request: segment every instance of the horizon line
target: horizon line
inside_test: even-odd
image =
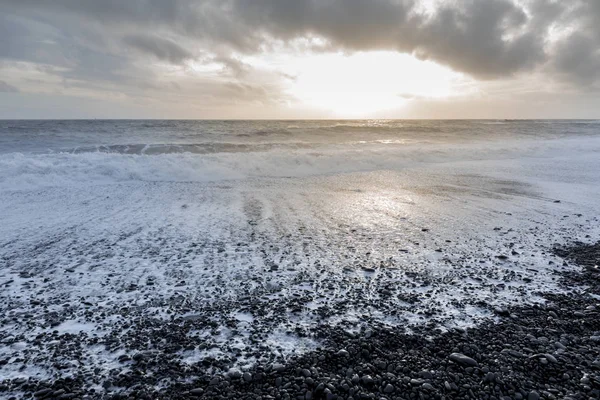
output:
[[[388,120],[389,121],[600,121],[600,118],[0,118],[0,121],[95,121],[146,121],[150,120],[163,121],[363,121],[367,120],[378,121]]]

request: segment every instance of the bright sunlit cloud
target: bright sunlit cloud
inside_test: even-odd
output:
[[[267,67],[276,68],[290,77],[287,91],[301,104],[317,108],[330,113],[335,117],[362,117],[378,112],[399,108],[414,98],[444,98],[464,93],[468,79],[462,75],[432,62],[418,60],[410,55],[383,51],[355,53],[351,55],[340,53],[327,53],[297,56],[290,55],[259,59],[251,59],[247,61],[258,67]]]

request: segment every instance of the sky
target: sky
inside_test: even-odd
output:
[[[206,0],[202,1],[182,0],[0,0],[0,118],[178,118],[201,119],[405,118],[600,118],[600,0]]]

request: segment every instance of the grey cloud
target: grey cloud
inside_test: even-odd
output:
[[[19,92],[18,88],[15,87],[2,80],[0,80],[0,92],[10,93],[14,93]]]
[[[132,35],[128,35],[123,39],[126,44],[138,50],[152,55],[162,60],[170,62],[174,64],[180,64],[194,57],[192,53],[171,40],[158,37],[152,35],[134,34]]]
[[[28,31],[10,36],[0,47],[0,57],[30,58],[35,45],[35,23],[45,24],[69,35],[58,35],[62,52],[79,34],[93,38],[91,25],[99,35],[97,47],[91,54],[94,58],[106,56],[108,65],[101,67],[119,77],[119,72],[135,61],[133,57],[121,53],[109,44],[122,41],[139,51],[179,65],[198,53],[188,47],[189,42],[199,49],[217,54],[220,62],[240,80],[248,68],[230,55],[234,53],[258,54],[274,41],[287,42],[299,37],[316,36],[324,38],[330,49],[348,51],[388,49],[411,53],[422,59],[430,59],[481,79],[496,79],[544,66],[550,73],[579,84],[598,81],[600,40],[600,2],[593,0],[575,0],[568,2],[553,0],[489,0],[439,1],[432,14],[420,13],[418,0],[206,0],[202,1],[182,0],[167,1],[155,0],[102,1],[88,0],[5,0],[0,5],[0,10],[32,24],[8,24],[0,29]],[[567,36],[554,46],[549,48],[548,36],[550,27],[572,27],[575,33]],[[79,67],[79,76],[86,75],[81,69],[91,64],[82,60],[74,60],[73,53],[64,56]],[[43,57],[43,52],[35,51],[37,62]],[[78,57],[88,57],[81,50]],[[184,39],[180,42],[165,37]],[[76,43],[75,49],[86,44]],[[166,32],[160,36],[155,32]],[[99,70],[93,74],[102,75]]]
[[[563,37],[552,50],[550,68],[568,81],[593,89],[600,89],[600,1],[592,0],[581,0],[572,2],[569,8],[564,12],[565,25],[571,27],[571,33]]]
[[[600,76],[600,52],[598,49],[598,44],[591,38],[585,35],[576,33],[560,43],[556,50],[556,57],[552,66],[561,74],[565,75],[570,79],[582,85],[589,85],[594,83]]]
[[[230,73],[234,76],[239,78],[244,76],[250,71],[251,67],[238,59],[231,57],[221,55],[213,58],[211,60],[222,65],[223,65],[224,69]]]
[[[477,1],[467,2],[468,6],[457,8],[446,6],[440,9],[431,20],[425,22],[417,33],[418,37],[415,41],[416,54],[422,58],[429,58],[449,65],[455,69],[485,78],[491,78],[509,75],[519,70],[531,67],[544,59],[543,44],[535,32],[518,33],[508,40],[505,36],[527,27],[528,20],[522,9],[509,2],[496,0],[494,1]]]
[[[475,76],[489,78],[509,75],[518,70],[532,66],[544,58],[543,43],[537,32],[527,31],[528,19],[522,8],[507,0],[474,0],[457,3],[445,3],[437,7],[433,16],[416,13],[416,2],[386,0],[367,2],[359,0],[332,0],[320,2],[303,1],[291,3],[266,0],[253,2],[237,1],[232,3],[236,22],[257,27],[253,30],[257,41],[261,40],[262,35],[286,39],[309,34],[322,36],[331,41],[333,46],[349,50],[363,50],[388,49],[414,53],[421,58],[434,60]],[[515,35],[508,40],[507,33]]]

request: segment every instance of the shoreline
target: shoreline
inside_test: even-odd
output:
[[[294,178],[266,178],[216,183],[180,182],[167,173],[164,181],[101,184],[91,178],[90,185],[70,185],[0,192],[0,261],[5,265],[0,270],[0,398],[52,398],[88,400],[118,398],[326,398],[477,398],[527,398],[534,391],[542,398],[587,398],[597,395],[595,362],[596,310],[598,298],[582,292],[592,277],[570,274],[591,258],[587,247],[560,254],[572,260],[564,264],[552,245],[599,240],[597,155],[588,147],[559,157],[515,157],[472,161],[426,164],[405,169]],[[68,174],[90,178],[87,172],[58,166]],[[90,162],[87,167],[106,174],[101,164]]]

